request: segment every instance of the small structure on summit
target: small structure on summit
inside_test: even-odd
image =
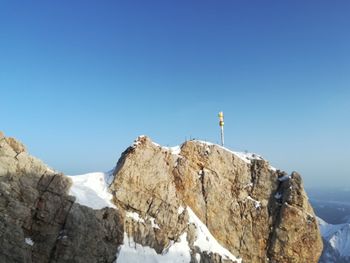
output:
[[[221,145],[224,146],[224,116],[222,111],[220,111],[218,117],[219,115],[219,124],[221,131]]]

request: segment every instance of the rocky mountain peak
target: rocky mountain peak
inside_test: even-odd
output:
[[[322,242],[316,220],[303,187],[300,175],[295,172],[289,175],[270,166],[268,162],[258,155],[233,152],[218,145],[196,140],[188,141],[176,148],[162,147],[152,142],[150,138],[143,136],[137,139],[134,144],[123,153],[114,172],[114,179],[110,187],[113,193],[114,202],[127,211],[136,213],[143,218],[157,223],[158,228],[147,227],[134,220],[127,220],[127,233],[139,243],[153,247],[158,251],[162,251],[172,242],[184,233],[194,238],[193,229],[189,223],[189,213],[185,208],[181,214],[177,213],[181,207],[188,207],[203,223],[218,241],[233,254],[247,262],[316,262],[322,250]],[[193,253],[201,249],[189,243]],[[208,257],[221,256],[206,250]],[[294,261],[300,257],[302,261]]]
[[[29,163],[21,155],[31,158],[27,153],[23,153],[17,143],[2,137],[0,147],[1,186],[15,187],[8,175],[18,181],[24,176],[30,184],[32,195],[30,202],[0,188],[1,200],[11,200],[12,205],[2,201],[0,208],[4,212],[0,217],[0,222],[11,224],[16,227],[18,238],[15,243],[0,226],[0,232],[12,246],[6,249],[16,249],[22,253],[23,262],[36,262],[26,259],[35,257],[43,262],[69,262],[74,254],[75,262],[163,262],[307,262],[317,262],[322,250],[322,242],[314,213],[303,187],[301,176],[295,172],[290,175],[274,168],[260,156],[255,154],[234,152],[218,145],[196,140],[187,141],[178,147],[163,147],[155,143],[148,136],[141,136],[123,152],[114,169],[108,173],[97,173],[68,177],[54,172],[37,160]],[[28,211],[15,217],[11,214],[14,205],[30,207]],[[14,262],[3,247],[0,255],[6,255],[7,262]],[[27,184],[17,184],[18,192],[28,188]],[[12,161],[26,164],[13,169]],[[30,238],[34,245],[24,245],[26,238]],[[41,169],[35,168],[38,161]],[[18,216],[22,221],[15,221]],[[42,220],[40,214],[46,215]]]

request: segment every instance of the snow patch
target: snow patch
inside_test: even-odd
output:
[[[171,146],[173,147],[167,147],[160,145],[160,144],[153,141],[151,141],[153,145],[166,151],[170,151],[172,154],[176,155],[180,155],[181,151],[181,145]],[[135,147],[141,143],[138,141],[140,137],[140,136],[139,135],[138,139],[134,142],[133,147]]]
[[[277,168],[273,167],[274,166],[269,165],[269,169],[275,172],[277,171]]]
[[[256,209],[260,208],[261,206],[261,202],[254,199],[250,196],[248,196],[247,199],[255,203],[254,204],[254,205]]]
[[[237,258],[233,255],[226,249],[217,242],[217,241],[212,235],[207,228],[195,214],[188,206],[187,209],[189,216],[189,223],[193,223],[196,227],[197,231],[197,238],[195,242],[193,244],[201,249],[201,251],[205,251],[219,254],[220,255],[225,259],[229,259],[235,262],[241,263],[242,261],[241,259]]]
[[[32,239],[28,237],[29,238],[25,238],[25,243],[31,246],[35,245],[34,244],[33,240]]]
[[[173,146],[175,147],[171,147],[169,148],[172,154],[177,155],[179,155],[181,151],[181,146]]]
[[[253,183],[251,182],[247,184],[243,187],[245,188],[249,187],[253,187]]]
[[[183,206],[179,206],[178,211],[177,210],[178,214],[182,214],[184,210],[185,210]]]
[[[46,170],[50,173],[55,173],[55,171],[51,168],[47,167],[47,169]]]
[[[82,205],[90,207],[94,209],[101,209],[105,207],[110,207],[115,208],[114,204],[111,202],[112,194],[108,192],[108,185],[107,181],[111,176],[110,171],[109,173],[95,172],[81,175],[67,176],[74,182],[70,190],[69,194],[76,197],[76,202]]]
[[[126,217],[132,218],[134,221],[142,223],[145,223],[145,221],[137,212],[133,212],[127,211],[126,213]],[[148,220],[150,221],[153,228],[160,229],[159,225],[155,223],[155,218],[151,217]]]
[[[144,218],[143,220],[137,212],[128,212],[130,211],[126,212],[126,216],[133,219],[134,221],[138,222],[145,223]]]
[[[155,218],[151,217],[150,220],[151,224],[153,228],[160,229],[159,225],[155,223]]]
[[[159,144],[155,142],[151,141],[153,145],[155,145],[157,147],[161,148],[163,147]]]
[[[191,260],[190,249],[187,240],[187,234],[185,233],[180,236],[180,242],[174,242],[166,249],[161,253],[163,254],[158,254],[153,248],[139,244],[134,242],[132,237],[128,237],[126,233],[124,233],[124,241],[117,256],[116,263],[133,263],[137,262],[150,263],[189,263]]]

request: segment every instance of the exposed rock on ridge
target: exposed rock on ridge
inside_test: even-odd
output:
[[[113,192],[114,202],[124,210],[136,212],[144,219],[154,218],[160,228],[153,228],[135,220],[127,219],[125,230],[138,243],[153,247],[159,252],[164,250],[172,240],[176,240],[183,232],[193,239],[193,226],[188,223],[188,214],[186,210],[178,214],[179,208],[189,206],[206,225],[215,238],[234,255],[242,257],[244,262],[317,262],[322,250],[322,242],[315,216],[302,185],[301,177],[295,172],[290,176],[271,167],[268,162],[257,156],[240,156],[219,146],[198,141],[188,141],[181,146],[181,151],[174,155],[171,149],[154,144],[148,137],[140,137],[135,144],[123,153],[114,172],[114,180],[110,187]],[[206,254],[190,242],[192,254],[200,253],[203,259]],[[213,253],[207,252],[212,259],[218,256]],[[221,259],[215,260],[210,259],[209,262],[220,262]]]
[[[152,142],[148,137],[142,136],[122,154],[112,175],[109,187],[117,209],[107,208],[96,210],[76,203],[74,197],[68,195],[72,181],[67,177],[53,171],[40,161],[28,155],[23,145],[14,139],[4,137],[0,132],[0,262],[115,262],[124,262],[117,259],[119,246],[128,238],[137,244],[153,248],[158,253],[165,253],[175,244],[185,241],[189,248],[191,263],[222,262],[241,262],[295,262],[316,263],[322,250],[322,242],[314,214],[303,188],[301,178],[296,172],[288,175],[271,167],[263,158],[254,155],[234,153],[220,146],[198,141],[187,141],[178,149],[162,147]]]
[[[123,239],[123,223],[118,211],[108,208],[96,210],[74,203],[75,198],[67,194],[72,182],[68,177],[53,171],[40,161],[28,155],[23,145],[14,139],[5,137],[0,132],[0,259],[1,263],[23,262],[27,263],[48,262],[89,262],[93,263],[100,262],[113,262],[116,257],[117,250]]]

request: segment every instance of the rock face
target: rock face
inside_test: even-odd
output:
[[[303,189],[301,178],[296,172],[289,176],[270,167],[268,162],[257,156],[240,156],[219,146],[197,141],[187,141],[175,155],[170,149],[156,145],[146,137],[140,137],[135,144],[123,153],[114,172],[114,180],[110,187],[113,192],[114,202],[124,210],[136,212],[146,221],[152,219],[159,225],[159,229],[133,220],[127,220],[125,228],[128,235],[133,237],[138,243],[156,248],[158,252],[163,251],[171,241],[176,240],[182,233],[187,232],[187,236],[191,236],[191,224],[187,224],[188,214],[186,210],[179,214],[179,208],[188,206],[208,228],[215,238],[234,255],[241,257],[244,262],[317,262],[322,250],[322,242],[313,210]],[[209,252],[210,262],[221,262],[221,257]],[[199,249],[189,242],[193,254]],[[201,252],[202,259],[209,255]]]
[[[0,262],[133,262],[126,260],[122,247],[131,240],[135,246],[149,247],[159,254],[166,254],[176,244],[185,244],[189,250],[189,260],[183,262],[200,263],[239,262],[316,263],[322,251],[322,241],[314,213],[303,188],[300,175],[294,172],[290,176],[273,168],[261,157],[249,154],[235,153],[219,146],[199,141],[187,141],[178,149],[162,147],[152,142],[148,137],[142,136],[123,153],[112,173],[109,183],[109,188],[116,208],[106,208],[95,210],[77,203],[74,197],[67,195],[72,181],[67,177],[52,171],[43,163],[27,154],[23,145],[13,139],[7,138],[0,134]],[[117,255],[123,255],[123,261],[117,259]],[[163,262],[155,259],[151,262]]]
[[[1,133],[0,140],[0,259],[1,263],[23,262],[27,263],[48,262],[111,262],[115,260],[118,247],[123,241],[123,220],[118,211],[108,208],[101,210],[96,210],[74,203],[75,198],[67,194],[71,184],[70,179],[61,174],[57,174],[40,161],[28,155],[23,145],[14,139],[4,137]]]

